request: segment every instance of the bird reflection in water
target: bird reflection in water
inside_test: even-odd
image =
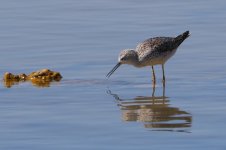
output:
[[[122,119],[125,121],[136,121],[141,122],[143,123],[145,128],[150,128],[155,131],[169,131],[188,132],[191,126],[192,120],[192,115],[189,113],[185,111],[181,110],[177,107],[174,107],[169,104],[170,101],[169,101],[168,97],[165,97],[165,85],[163,85],[163,92],[162,96],[155,96],[155,84],[153,87],[153,91],[152,96],[149,97],[145,96],[140,96],[130,99],[121,99],[119,95],[113,93],[109,90],[106,92],[111,95],[115,98],[115,99],[122,112]]]

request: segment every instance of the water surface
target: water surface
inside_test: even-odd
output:
[[[26,150],[35,149],[65,149],[190,149],[225,149],[226,133],[224,129],[226,122],[226,98],[225,88],[226,68],[225,61],[226,53],[225,49],[226,29],[226,4],[224,0],[198,2],[193,0],[188,2],[175,0],[169,2],[149,1],[106,1],[102,0],[86,1],[71,1],[49,0],[31,1],[25,0],[19,1],[3,1],[0,6],[0,75],[7,71],[14,73],[29,73],[45,67],[62,73],[64,79],[60,82],[54,82],[47,88],[36,87],[27,82],[7,88],[2,83],[0,89],[0,148],[5,150],[20,149]],[[121,66],[108,81],[105,76],[116,63],[118,54],[123,48],[133,48],[140,42],[147,38],[157,36],[175,36],[189,29],[192,35],[181,45],[176,54],[165,66],[166,80],[166,88],[161,85],[161,67],[156,66],[157,82],[154,93],[151,83],[151,68],[137,69],[131,66]]]

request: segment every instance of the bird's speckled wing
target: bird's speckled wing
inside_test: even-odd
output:
[[[176,38],[170,37],[154,37],[156,38],[151,38],[146,40],[138,45],[136,48],[137,54],[138,52],[139,60],[141,61],[145,61],[147,59],[151,59],[149,58],[155,57],[155,58],[162,55],[164,53],[168,51],[171,51],[178,47],[175,45],[175,41],[173,40]]]

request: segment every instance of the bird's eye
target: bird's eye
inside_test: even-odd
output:
[[[126,57],[124,57],[120,59],[123,61],[126,60]]]

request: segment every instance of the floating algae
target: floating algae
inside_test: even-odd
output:
[[[14,85],[19,83],[20,82],[30,81],[34,86],[41,87],[49,87],[51,82],[56,81],[60,81],[62,78],[61,74],[59,72],[55,72],[48,69],[44,69],[33,72],[28,75],[27,75],[23,73],[19,74],[20,75],[15,75],[11,73],[7,72],[5,73],[3,78],[5,87],[7,87],[9,88]]]

